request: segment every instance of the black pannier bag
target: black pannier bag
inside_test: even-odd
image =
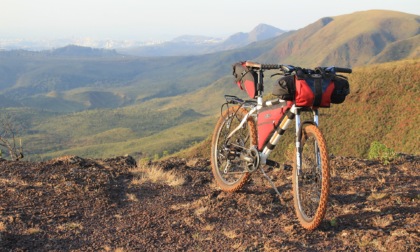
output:
[[[235,78],[235,81],[238,86],[241,90],[245,90],[248,95],[250,98],[254,98],[257,94],[257,88],[258,76],[256,72],[247,68],[244,64],[246,62],[238,62],[233,65],[233,74]]]
[[[350,92],[349,83],[347,77],[340,75],[336,75],[333,80],[334,84],[334,88],[333,92],[331,96],[331,103],[338,104],[343,103],[346,97]]]

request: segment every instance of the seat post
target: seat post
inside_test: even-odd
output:
[[[258,96],[262,96],[264,90],[263,81],[263,70],[259,69],[257,71],[258,79],[257,88],[257,92]]]

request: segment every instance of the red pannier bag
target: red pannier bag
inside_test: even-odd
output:
[[[256,72],[251,69],[249,69],[245,66],[245,62],[238,62],[233,65],[233,74],[235,78],[236,83],[240,89],[246,91],[246,92],[250,98],[255,98],[257,94],[257,88],[258,76]]]

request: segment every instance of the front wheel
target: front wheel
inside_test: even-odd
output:
[[[250,148],[257,145],[257,134],[255,122],[250,116],[240,129],[234,133],[232,137],[228,139],[228,135],[235,129],[236,129],[248,112],[247,110],[238,106],[232,106],[223,112],[218,121],[214,130],[211,147],[211,162],[212,170],[216,183],[223,191],[232,192],[239,190],[247,181],[250,175],[248,167],[253,164],[248,161],[244,160],[243,156],[249,156],[249,152]]]
[[[293,170],[292,181],[293,179],[293,190],[295,210],[300,223],[306,230],[313,230],[319,226],[325,216],[329,192],[329,181],[330,179],[329,164],[326,142],[319,128],[314,125],[308,125],[303,128],[300,141],[301,142],[300,155],[301,164],[298,170],[296,154]]]

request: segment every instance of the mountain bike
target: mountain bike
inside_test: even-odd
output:
[[[337,67],[322,67],[315,69],[305,69],[289,65],[271,64],[262,64],[250,61],[242,62],[244,72],[239,75],[242,77],[251,72],[255,80],[255,96],[253,90],[249,92],[251,100],[244,100],[235,96],[225,95],[226,102],[222,106],[221,116],[218,120],[213,133],[211,147],[211,162],[212,170],[216,183],[223,191],[234,192],[242,188],[247,182],[252,174],[259,170],[270,183],[276,193],[280,196],[280,193],[265,171],[270,167],[279,167],[279,163],[268,158],[288,128],[292,125],[292,121],[295,120],[295,146],[292,176],[292,183],[295,212],[302,227],[308,230],[314,230],[321,224],[326,212],[330,183],[330,175],[329,158],[325,139],[318,126],[319,122],[319,108],[330,104],[319,105],[322,103],[301,106],[294,95],[301,91],[293,90],[292,97],[286,100],[280,98],[264,101],[263,96],[264,87],[263,82],[265,70],[278,70],[277,74],[287,77],[296,85],[298,73],[320,79],[327,79],[326,83],[332,83],[338,72],[351,73],[352,69]],[[311,120],[301,121],[301,114],[304,110],[312,113]]]

